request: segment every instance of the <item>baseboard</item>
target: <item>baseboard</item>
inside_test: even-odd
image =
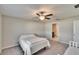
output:
[[[20,44],[16,44],[14,45],[13,45],[2,48],[2,50],[14,47],[19,45]]]
[[[60,41],[58,42],[64,43],[69,45],[69,43],[64,42]]]
[[[55,40],[51,39],[54,41],[56,41],[61,43],[70,44],[62,41],[56,40]]]

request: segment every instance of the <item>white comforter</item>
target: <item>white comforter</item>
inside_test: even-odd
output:
[[[34,36],[30,36],[30,37],[21,38],[19,41],[20,45],[22,48],[24,52],[24,54],[26,54],[30,55],[36,52],[45,47],[50,47],[50,43],[49,42],[46,38],[42,38]]]

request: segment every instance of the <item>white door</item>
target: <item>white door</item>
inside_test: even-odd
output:
[[[2,34],[2,26],[1,15],[0,16],[0,54],[1,52],[1,46]]]
[[[73,23],[73,37],[74,41],[79,42],[79,20],[74,20]]]
[[[73,24],[72,20],[68,19],[70,20],[61,20],[59,23],[59,41],[62,42],[67,43],[68,45],[69,41],[71,41],[73,38]]]

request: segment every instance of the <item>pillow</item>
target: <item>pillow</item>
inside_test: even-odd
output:
[[[33,34],[22,34],[19,39],[24,39],[30,37],[37,37]]]

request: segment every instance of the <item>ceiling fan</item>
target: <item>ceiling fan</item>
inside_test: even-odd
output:
[[[78,4],[73,7],[78,8],[79,8],[79,4]]]
[[[39,17],[40,20],[46,20],[44,19],[50,20],[51,18],[49,17],[54,15],[50,13],[51,14],[46,14],[46,12],[42,11],[35,14]]]

